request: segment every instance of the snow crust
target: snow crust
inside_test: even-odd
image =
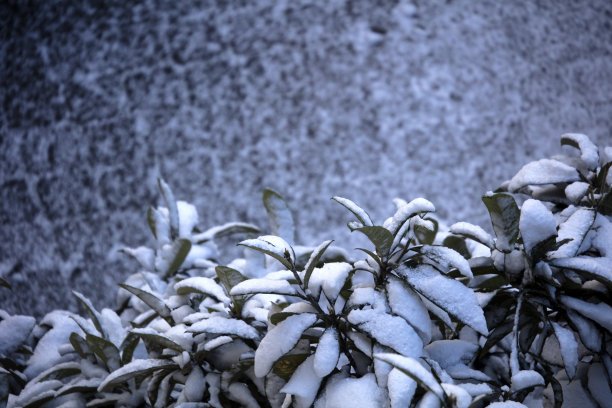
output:
[[[441,246],[435,246],[425,245],[420,249],[421,253],[430,258],[443,268],[448,270],[454,268],[456,268],[462,275],[472,279],[473,275],[468,260],[453,249]]]
[[[419,213],[426,212],[435,212],[435,206],[428,200],[419,197],[400,207],[393,216],[391,220],[385,227],[392,233],[397,233],[402,225],[406,222],[408,218]]]
[[[561,242],[565,239],[571,239],[571,241],[565,244],[551,254],[551,257],[558,258],[572,257],[582,252],[580,248],[584,248],[583,243],[590,228],[593,227],[595,219],[595,212],[592,210],[583,208],[579,208],[569,216],[569,218],[559,226],[557,242]]]
[[[203,277],[191,277],[180,281],[175,284],[174,287],[177,292],[181,292],[181,289],[187,288],[189,289],[193,289],[199,292],[211,295],[223,302],[229,304],[231,300],[227,296],[223,288],[211,278]]]
[[[508,187],[509,191],[514,192],[527,185],[537,185],[577,181],[580,178],[578,172],[574,168],[556,160],[548,159],[543,159],[529,163],[523,166],[515,176],[511,179]]]
[[[573,203],[577,203],[584,197],[588,190],[589,184],[581,181],[577,181],[568,185],[565,189],[565,193],[567,198]]]
[[[536,371],[532,370],[521,370],[512,376],[511,381],[511,388],[513,391],[517,391],[534,386],[543,385],[545,384],[544,378]]]
[[[11,316],[1,321],[0,322],[0,356],[8,357],[12,353],[21,345],[25,342],[34,327],[36,323],[35,318],[28,316]]]
[[[552,213],[540,200],[528,199],[522,204],[519,225],[525,249],[529,254],[534,246],[552,236],[557,235],[556,222]]]
[[[351,408],[378,408],[385,407],[386,397],[383,391],[377,384],[375,375],[371,373],[359,378],[355,378],[333,379],[325,389],[323,396],[315,402],[315,408],[333,408],[345,406],[350,403]],[[346,399],[350,395],[350,402]]]
[[[260,336],[257,330],[242,320],[227,318],[219,316],[212,316],[191,325],[188,331],[193,332],[203,332],[217,334],[232,334],[247,339],[256,339]]]
[[[326,329],[320,338],[314,355],[313,366],[314,371],[317,376],[322,378],[333,371],[337,364],[340,353],[340,347],[337,330],[332,327]]]
[[[176,203],[178,212],[179,220],[179,236],[182,237],[189,238],[192,234],[193,229],[197,226],[199,220],[197,210],[195,206],[187,202],[178,200]]]
[[[308,289],[309,288],[314,296],[319,296],[321,289],[330,300],[333,300],[337,298],[348,277],[348,275],[352,269],[352,265],[344,262],[335,262],[331,263],[326,263],[320,268],[315,268],[310,278]]]
[[[387,385],[390,400],[392,408],[399,407],[409,407],[417,387],[417,383],[411,378],[397,368],[393,368],[388,374]]]
[[[291,394],[297,396],[298,403],[298,407],[303,408],[307,408],[311,406],[316,397],[317,391],[322,380],[321,376],[318,375],[314,368],[315,355],[311,355],[296,369],[291,378],[287,383],[280,391],[281,392]]]
[[[251,279],[241,282],[232,288],[230,292],[232,296],[242,295],[254,293],[272,294],[295,295],[297,294],[296,290],[287,280],[277,280],[262,278],[257,279]]]
[[[431,321],[427,309],[417,294],[413,291],[405,287],[403,282],[395,277],[391,277],[387,286],[387,293],[389,300],[390,307],[392,312],[405,319],[417,332],[421,338],[424,344],[428,344],[431,339]]]

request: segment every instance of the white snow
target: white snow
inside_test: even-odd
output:
[[[191,235],[193,230],[196,226],[198,222],[198,215],[196,207],[193,205],[184,201],[177,201],[176,203],[178,211],[179,221],[179,237],[189,238]]]
[[[255,376],[262,377],[266,375],[277,360],[292,349],[297,343],[303,332],[317,321],[316,315],[306,313],[304,314],[294,315],[290,316],[269,331],[263,339],[256,351],[254,364]]]
[[[178,294],[183,294],[190,293],[194,291],[213,296],[222,302],[229,304],[231,300],[225,293],[224,289],[216,282],[213,279],[205,277],[190,277],[175,283],[174,287]]]
[[[352,269],[352,265],[344,262],[335,262],[333,263],[326,263],[320,268],[315,268],[310,278],[309,284],[309,288],[315,297],[320,295],[321,288],[326,296],[332,301],[337,298],[348,277],[349,274]]]
[[[595,212],[592,210],[584,208],[579,208],[564,222],[560,224],[556,241],[560,242],[565,239],[572,239],[551,254],[551,258],[562,258],[575,256],[584,250],[589,249],[583,247],[583,242],[590,228],[594,225],[595,217]]]
[[[588,388],[591,394],[601,407],[607,407],[612,401],[612,394],[609,383],[609,375],[606,371],[605,367],[600,363],[594,363],[589,368],[587,378],[588,384]]]
[[[335,328],[331,327],[326,329],[320,338],[314,355],[313,368],[316,375],[322,378],[331,373],[336,366],[340,353],[340,346],[338,338],[338,334]]]
[[[431,373],[416,359],[409,357],[388,353],[380,353],[373,356],[376,358],[386,362],[404,372],[408,373],[412,376],[418,378],[420,382],[437,396],[440,400],[444,400],[444,393],[442,387]]]
[[[522,167],[516,175],[511,180],[508,187],[510,192],[514,192],[527,185],[537,185],[557,183],[572,182],[580,179],[578,172],[574,168],[567,165],[556,160],[546,159],[531,162]]]
[[[581,153],[580,157],[587,166],[589,170],[595,170],[599,163],[599,155],[597,146],[593,144],[589,137],[583,134],[573,133],[562,134],[561,139],[562,143],[567,140],[573,142],[572,144],[577,144],[579,149]]]
[[[232,288],[230,292],[232,296],[258,293],[269,294],[296,295],[297,293],[296,289],[286,280],[277,280],[262,278],[257,279],[251,279],[241,282]]]
[[[435,206],[428,200],[419,197],[404,205],[397,210],[389,224],[384,226],[393,234],[397,234],[400,229],[409,218],[419,213],[426,212],[435,212]]]
[[[409,268],[403,267],[398,269],[398,273],[402,275],[413,288],[445,311],[454,316],[480,333],[486,335],[488,332],[483,312],[473,291],[457,281],[442,275],[431,266],[427,265],[421,265],[416,268]]]
[[[126,330],[122,326],[120,317],[112,310],[105,307],[100,313],[101,321],[102,326],[104,327],[109,341],[118,347],[123,340],[126,334]]]
[[[0,321],[0,356],[4,356],[7,357],[21,346],[26,340],[30,334],[36,323],[34,317],[17,315],[18,316],[11,316],[4,320]]]
[[[612,259],[612,217],[605,217],[598,213],[596,222],[597,232],[597,236],[592,239],[592,246],[600,252],[601,256],[607,258],[608,260]]]
[[[512,401],[505,401],[503,402],[495,402],[491,404],[490,404],[485,408],[528,408],[528,407],[518,402]]]
[[[528,199],[522,204],[519,225],[525,249],[529,254],[534,246],[552,236],[556,235],[556,223],[552,212],[540,201],[532,199]]]
[[[281,258],[284,258],[285,251],[288,251],[290,255],[292,260],[295,261],[295,257],[292,249],[290,245],[285,240],[280,237],[271,235],[267,235],[265,236],[261,236],[256,239],[250,239],[242,241],[240,244],[249,247],[256,248],[272,253]]]
[[[429,344],[424,348],[431,358],[438,362],[443,369],[462,363],[465,364],[470,362],[478,349],[478,345],[462,340],[437,340]]]
[[[323,395],[315,404],[315,408],[332,408],[343,407],[348,405],[352,408],[378,408],[386,406],[386,397],[384,392],[377,384],[375,374],[369,373],[360,378],[348,378],[333,380],[328,384]]]
[[[257,401],[253,396],[251,392],[246,384],[237,382],[233,382],[228,388],[229,393],[229,397],[235,401],[240,403],[242,407],[249,408],[261,408]]]
[[[553,327],[555,335],[559,341],[561,353],[568,378],[572,379],[576,372],[576,367],[578,363],[578,344],[574,336],[573,331],[563,327],[559,324],[555,322],[551,322]]]
[[[225,344],[229,343],[234,340],[229,336],[219,336],[207,342],[204,347],[205,350],[208,351],[212,350]]]
[[[297,407],[302,408],[309,408],[315,400],[319,386],[323,378],[317,374],[314,367],[316,355],[311,355],[303,362],[298,367],[293,374],[291,378],[283,388],[281,388],[280,392],[291,394],[297,397]]]
[[[479,226],[465,222],[457,222],[450,227],[450,232],[457,235],[461,235],[475,240],[485,245],[490,248],[493,248],[494,242],[492,236]]]
[[[472,279],[473,275],[468,260],[456,251],[448,247],[424,245],[420,250],[421,253],[435,262],[444,269],[448,270],[454,268],[456,268],[462,275]]]
[[[589,320],[583,317],[578,313],[568,309],[567,313],[570,320],[578,331],[581,340],[584,345],[591,350],[599,351],[601,346],[602,334],[600,330]]]
[[[22,407],[32,403],[32,402],[46,398],[55,395],[55,391],[63,385],[62,381],[54,380],[48,380],[50,381],[45,381],[33,383],[28,383],[19,395],[15,403],[15,407]]]
[[[203,332],[217,334],[232,334],[247,339],[256,339],[260,336],[257,330],[245,322],[240,320],[218,316],[212,316],[208,318],[195,323],[188,328],[186,331],[198,333]]]
[[[596,304],[587,302],[582,300],[567,296],[560,296],[559,299],[565,306],[575,310],[584,316],[594,321],[602,326],[608,331],[612,332],[612,307],[604,303],[600,303]]]
[[[381,344],[390,347],[396,351],[406,356],[415,357],[421,356],[423,344],[421,339],[414,329],[402,318],[398,316],[393,316],[379,310],[370,309],[356,310],[351,311],[347,317],[347,320],[369,334]]]
[[[387,379],[387,385],[391,404],[391,408],[396,408],[409,407],[417,387],[417,383],[411,378],[397,368],[393,368],[390,372]]]
[[[484,383],[477,383],[479,384],[471,383],[462,383],[460,386],[465,390],[472,396],[476,396],[485,394],[486,395],[491,394],[493,390],[492,389],[488,384]]]
[[[511,381],[511,390],[514,392],[527,388],[534,386],[544,385],[545,383],[544,379],[537,371],[531,370],[521,370],[512,376]]]
[[[70,318],[68,312],[56,310],[46,315],[41,324],[48,324],[53,327],[39,340],[33,354],[28,361],[28,367],[24,370],[24,374],[30,379],[38,375],[39,373],[64,360],[57,350],[64,344],[69,343],[69,337],[72,332],[83,333],[75,322]]]
[[[405,319],[417,332],[421,338],[424,344],[428,344],[431,339],[431,321],[427,309],[417,294],[412,290],[406,287],[404,283],[399,279],[391,276],[387,285],[387,292],[390,308],[392,312]]]
[[[294,245],[295,233],[295,229],[292,215],[284,199],[277,193],[267,189],[264,193],[264,205],[267,212],[272,234],[281,237],[291,245]]]
[[[202,398],[206,389],[206,384],[203,372],[199,365],[194,365],[191,370],[185,382],[182,394],[187,401],[192,401],[196,402],[201,401]]]
[[[155,251],[147,247],[141,246],[136,248],[123,248],[122,251],[128,254],[136,259],[140,264],[144,268],[149,271],[155,271]]]
[[[565,190],[565,194],[568,199],[573,203],[578,203],[586,194],[590,185],[587,182],[577,181],[566,186]]]

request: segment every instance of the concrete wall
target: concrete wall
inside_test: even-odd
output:
[[[148,1],[142,2],[98,1],[12,1],[0,3],[0,273],[14,284],[14,293],[0,289],[0,307],[15,312],[42,314],[56,307],[76,308],[69,290],[76,289],[91,297],[97,307],[112,306],[115,284],[137,268],[115,252],[119,247],[151,244],[144,216],[148,206],[159,202],[154,180],[161,173],[180,198],[197,204],[203,228],[235,219],[266,225],[260,195],[265,186],[284,193],[298,221],[300,243],[313,244],[330,237],[351,248],[357,241],[344,227],[349,215],[329,198],[340,194],[360,203],[379,222],[392,213],[391,199],[424,196],[435,203],[441,219],[489,224],[480,196],[514,174],[525,162],[557,153],[559,135],[569,131],[586,133],[599,144],[612,144],[612,3],[606,1],[473,2],[469,1],[271,1],[249,2]]]

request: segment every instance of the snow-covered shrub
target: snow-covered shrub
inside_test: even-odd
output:
[[[89,318],[65,311],[52,311],[37,324],[33,318],[0,313],[0,407],[240,407],[488,407],[609,406],[612,396],[612,361],[610,353],[612,329],[612,198],[610,173],[612,148],[600,153],[585,135],[564,135],[561,143],[577,148],[578,155],[558,156],[528,164],[498,190],[482,197],[490,214],[494,237],[478,226],[461,221],[440,232],[433,204],[421,197],[410,202],[395,199],[396,212],[379,226],[365,211],[349,199],[333,197],[354,216],[348,229],[365,235],[371,244],[359,260],[326,240],[315,247],[297,245],[292,215],[281,195],[265,189],[262,200],[270,221],[270,231],[263,233],[253,225],[235,222],[200,231],[195,207],[175,199],[166,182],[158,181],[165,206],[148,210],[147,218],[155,241],[154,247],[125,248],[141,267],[120,286],[117,309],[96,310],[88,299],[74,291]],[[216,237],[242,233],[244,256],[220,266]],[[0,278],[0,286],[11,286]]]

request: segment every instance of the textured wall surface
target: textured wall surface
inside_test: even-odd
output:
[[[598,144],[612,144],[612,2],[606,1],[473,2],[469,1],[291,1],[230,2],[226,5],[195,1],[11,1],[0,1],[0,273],[13,284],[14,293],[0,289],[0,309],[40,315],[54,307],[76,308],[69,290],[76,289],[91,297],[97,307],[113,304],[115,284],[137,267],[116,253],[117,248],[151,243],[144,216],[147,206],[159,202],[154,180],[161,174],[174,189],[176,197],[196,203],[203,227],[233,220],[250,221],[266,227],[260,192],[265,187],[275,188],[287,198],[298,221],[300,243],[310,244],[330,237],[349,247],[355,243],[345,226],[349,215],[329,198],[341,194],[359,203],[381,222],[393,211],[391,199],[424,196],[435,203],[440,217],[449,222],[465,220],[485,225],[489,222],[479,196],[513,175],[525,162],[557,153],[559,136],[566,131],[586,133]]]

